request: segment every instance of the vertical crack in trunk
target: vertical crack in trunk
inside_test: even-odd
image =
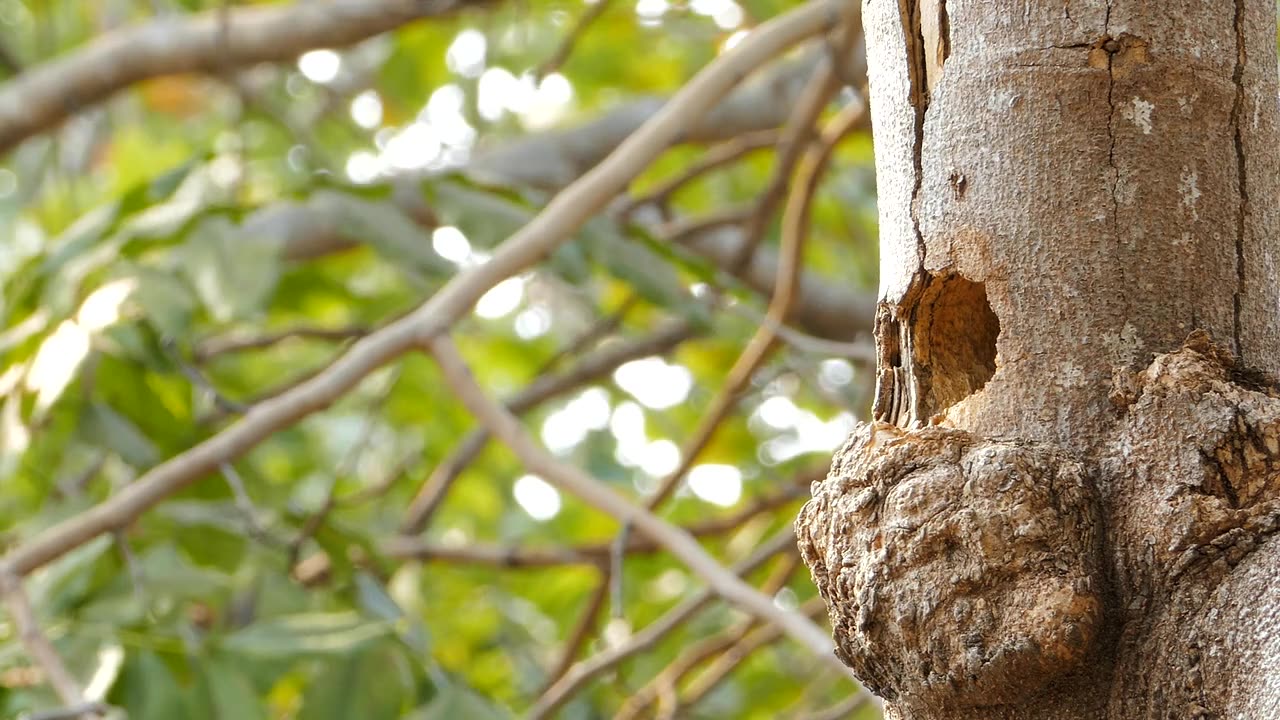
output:
[[[1239,201],[1237,215],[1235,248],[1236,254],[1236,286],[1233,301],[1233,331],[1234,351],[1238,359],[1243,357],[1242,340],[1242,297],[1244,292],[1245,272],[1244,246],[1249,206],[1243,133],[1241,124],[1245,101],[1243,78],[1246,61],[1245,17],[1244,0],[1235,0],[1234,28],[1236,43],[1236,63],[1233,74],[1233,82],[1235,86],[1235,95],[1230,117],[1236,158]]]
[[[1108,76],[1107,99],[1109,110],[1107,131],[1109,140],[1108,161],[1112,177],[1110,193],[1112,202],[1112,210],[1111,217],[1114,241],[1119,242],[1119,202],[1118,195],[1120,174],[1115,159],[1116,140],[1115,125],[1117,110],[1114,95],[1115,78],[1114,73],[1114,53],[1104,45],[1111,42],[1110,29],[1110,18],[1113,4],[1109,1],[1105,12],[1103,38],[1104,48],[1107,52],[1107,64]]]
[[[918,218],[918,203],[923,181],[923,170],[922,159],[925,113],[928,107],[929,95],[928,64],[926,56],[926,45],[922,29],[920,0],[900,0],[900,10],[902,14],[911,95],[909,99],[915,113],[912,155],[914,176],[910,207],[911,222],[919,256],[919,261],[922,269],[925,258],[925,245]]]
[[[1108,163],[1111,173],[1111,215],[1112,237],[1117,249],[1124,247],[1121,235],[1120,210],[1120,188],[1121,174],[1116,159],[1117,136],[1116,131],[1117,116],[1119,112],[1115,95],[1116,77],[1116,58],[1119,53],[1124,51],[1122,44],[1112,37],[1110,25],[1113,3],[1108,0],[1104,17],[1104,26],[1101,41],[1102,48],[1106,55],[1106,66],[1108,74],[1107,99],[1109,110],[1107,125],[1108,141]],[[1120,299],[1125,308],[1125,318],[1132,315],[1131,299],[1126,295]],[[1127,285],[1127,261],[1120,261],[1118,265]]]

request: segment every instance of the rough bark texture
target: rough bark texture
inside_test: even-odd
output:
[[[1273,388],[1280,361],[1280,285],[1277,281],[1278,160],[1275,5],[1264,1],[1140,3],[1136,0],[868,0],[864,4],[881,207],[882,277],[876,328],[880,360],[875,422],[854,432],[797,522],[800,544],[831,613],[842,658],[887,699],[891,718],[1280,718],[1280,550],[1271,538],[1280,523],[1280,403]]]

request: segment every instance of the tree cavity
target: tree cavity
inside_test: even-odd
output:
[[[927,423],[930,418],[980,390],[994,374],[997,366],[997,344],[1000,328],[999,320],[989,304],[985,284],[951,273],[937,275],[921,271],[914,279],[905,297],[895,304],[882,303],[877,311],[876,334],[879,341],[879,373],[874,414],[877,420],[905,427]]]

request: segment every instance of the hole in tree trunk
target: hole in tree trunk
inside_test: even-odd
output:
[[[927,371],[932,398],[928,414],[939,412],[981,389],[995,373],[999,321],[988,302],[984,283],[972,282],[958,275],[932,277],[921,298],[915,330],[917,334],[914,344],[918,352],[917,361],[922,363]]]
[[[881,305],[877,322],[881,366],[875,413],[878,419],[904,426],[927,422],[933,416],[981,389],[995,373],[999,320],[989,305],[984,283],[974,282],[956,274],[938,275],[922,273],[914,279],[912,288],[897,306]]]

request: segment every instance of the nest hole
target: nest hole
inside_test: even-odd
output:
[[[989,304],[984,283],[971,281],[958,275],[933,276],[921,297],[917,316],[915,344],[928,371],[931,412],[940,412],[978,391],[990,380],[996,371],[997,344],[1000,328],[998,318]]]

